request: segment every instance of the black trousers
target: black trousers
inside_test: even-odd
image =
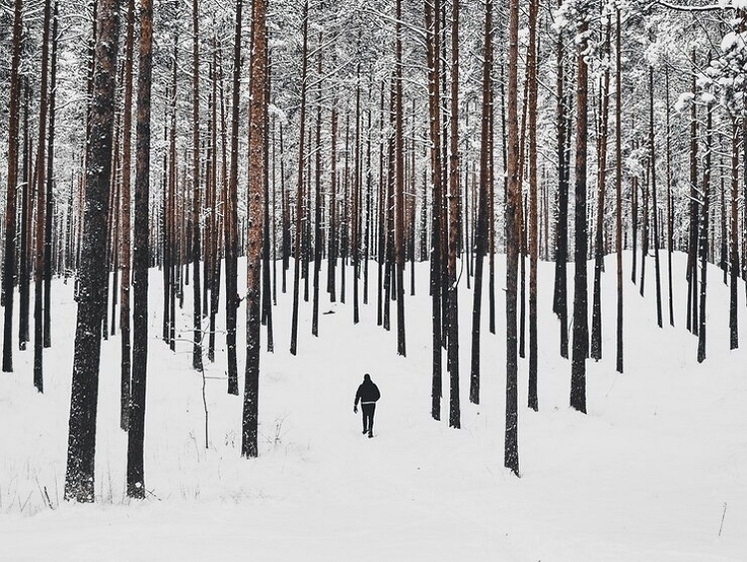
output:
[[[367,430],[369,434],[373,434],[374,416],[376,404],[374,403],[369,404],[361,404],[362,410],[363,430],[364,434]]]

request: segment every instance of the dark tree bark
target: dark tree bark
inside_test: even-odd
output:
[[[687,313],[687,328],[696,336],[698,332],[698,308],[697,304],[698,278],[698,270],[697,263],[699,227],[698,223],[699,209],[699,202],[697,194],[697,157],[698,145],[697,136],[698,132],[697,117],[697,105],[692,102],[690,116],[690,149],[689,153],[690,163],[690,216],[687,271],[688,290]],[[695,76],[693,76],[691,86],[695,92]],[[692,61],[695,65],[695,54],[693,50]]]
[[[320,78],[317,87],[317,100],[315,132],[315,162],[314,193],[315,197],[314,218],[314,253],[312,323],[312,335],[318,336],[319,314],[320,271],[323,252],[322,229],[322,205],[321,168],[321,130],[322,112],[323,62],[323,34],[320,30],[318,39],[317,62],[317,73]]]
[[[472,326],[470,388],[470,403],[479,404],[480,398],[480,348],[482,296],[484,258],[488,248],[488,200],[490,193],[489,185],[492,163],[490,158],[492,142],[491,129],[492,82],[491,77],[493,59],[492,52],[492,0],[487,0],[485,6],[485,20],[483,58],[480,167],[475,237],[475,254]]]
[[[50,82],[49,107],[48,149],[46,181],[44,243],[43,266],[43,335],[43,348],[51,348],[51,290],[53,251],[53,230],[54,198],[53,193],[54,177],[56,119],[57,67],[57,58],[59,38],[59,3],[55,0],[52,18],[51,39]]]
[[[701,213],[698,246],[700,261],[701,277],[699,290],[698,331],[698,341],[697,358],[698,362],[703,362],[706,357],[706,319],[707,273],[709,246],[708,236],[709,232],[710,192],[711,169],[713,142],[713,102],[708,102],[707,107],[705,145],[705,151],[703,159],[703,180],[700,195],[700,209]]]
[[[394,242],[396,266],[397,329],[397,353],[402,356],[406,356],[405,310],[404,295],[404,261],[405,257],[404,246],[404,156],[403,133],[403,90],[402,47],[401,0],[396,0],[395,49],[395,172],[394,208],[395,212],[394,223]]]
[[[302,254],[302,246],[304,215],[304,191],[305,145],[306,97],[307,87],[308,23],[308,0],[306,0],[303,7],[302,26],[303,45],[302,52],[300,121],[296,207],[296,222],[294,264],[294,289],[291,331],[290,353],[295,356],[297,352],[297,340],[299,316],[299,294]]]
[[[730,349],[736,349],[739,345],[738,322],[738,278],[739,266],[738,215],[739,185],[739,153],[740,129],[737,117],[733,118],[732,129],[731,180],[730,215],[729,265],[730,283],[730,314],[729,318],[730,338]]]
[[[260,355],[260,276],[262,253],[262,241],[264,230],[264,194],[267,171],[266,146],[267,122],[267,67],[266,6],[265,0],[254,0],[252,14],[252,34],[251,79],[249,170],[248,206],[249,210],[248,222],[247,273],[246,364],[244,399],[242,421],[242,457],[258,457],[258,414]]]
[[[262,324],[266,326],[267,352],[274,353],[274,337],[272,303],[273,288],[271,282],[270,250],[271,238],[271,230],[269,180],[269,112],[265,110],[264,143],[265,166],[264,185],[262,259],[262,310],[261,314]],[[271,61],[269,47],[265,51],[267,59],[265,64],[266,70],[266,76],[265,83],[266,87],[265,100],[267,104],[271,98]]]
[[[431,415],[436,420],[440,420],[442,384],[441,280],[441,246],[440,242],[441,218],[440,208],[441,204],[442,175],[440,108],[440,50],[439,46],[440,34],[440,0],[425,0],[426,51],[428,70],[430,154],[432,193],[430,276],[430,287],[432,302],[432,400]],[[492,0],[487,0],[489,5]]]
[[[667,243],[668,265],[668,292],[669,314],[669,321],[671,326],[675,326],[674,317],[673,276],[672,256],[673,252],[673,225],[674,219],[672,205],[672,198],[671,145],[670,106],[669,67],[666,65],[665,70],[666,96],[666,105],[667,109],[666,116],[666,164],[667,192]]]
[[[588,299],[587,276],[587,234],[586,199],[587,179],[588,85],[588,68],[583,54],[586,49],[586,39],[577,44],[576,124],[575,187],[575,202],[574,297],[573,320],[572,367],[570,405],[581,413],[586,413],[586,361],[588,354],[588,314],[587,307]],[[578,35],[584,37],[588,29],[588,21],[578,24]]]
[[[331,120],[330,179],[329,212],[329,226],[327,260],[328,260],[327,283],[327,290],[331,302],[336,302],[336,268],[338,252],[338,228],[337,205],[337,147],[338,113],[336,97],[333,95],[331,111]]]
[[[28,77],[23,77],[24,102],[23,107],[23,161],[21,177],[22,181],[22,194],[20,250],[19,255],[19,349],[24,351],[29,340],[30,280],[30,263],[31,253],[30,249],[31,243],[30,239],[33,207],[31,183],[31,165],[29,125],[29,109],[31,94]]]
[[[228,394],[238,395],[238,382],[236,336],[237,312],[239,301],[237,282],[238,264],[238,161],[239,103],[239,95],[241,68],[241,36],[243,0],[236,0],[232,81],[231,134],[231,151],[229,173],[225,203],[224,235],[225,241],[226,297],[226,338],[228,370]]]
[[[598,362],[602,357],[602,325],[601,280],[604,269],[604,231],[607,165],[607,141],[609,117],[609,68],[606,68],[601,79],[599,127],[599,132],[597,144],[597,207],[595,231],[594,256],[595,257],[592,314],[592,328],[591,335],[590,356]],[[610,53],[611,28],[609,20],[605,24],[605,34],[604,53]]]
[[[19,113],[21,89],[21,81],[19,76],[22,28],[22,0],[14,0],[13,30],[9,110],[8,147],[7,163],[8,167],[5,224],[5,244],[3,270],[4,331],[2,372],[13,372],[12,336],[13,318],[14,289],[16,278],[16,219],[19,154]]]
[[[129,426],[131,383],[131,351],[130,268],[131,254],[130,235],[131,155],[131,148],[133,69],[135,6],[134,0],[127,0],[127,9],[125,48],[124,79],[122,163],[121,206],[120,216],[122,223],[122,241],[121,245],[122,259],[121,306],[120,310],[121,346],[120,385],[120,428],[126,431]]]
[[[568,111],[564,86],[565,80],[563,63],[565,56],[562,33],[558,35],[557,54],[556,53],[557,67],[556,96],[557,100],[556,112],[558,173],[558,203],[555,232],[555,278],[554,287],[553,310],[558,315],[560,326],[560,356],[568,359],[568,316],[567,293],[568,216],[569,180],[570,168],[568,122]]]
[[[539,7],[539,0],[531,0],[529,8],[529,40],[527,62],[528,100],[528,128],[529,192],[530,197],[528,222],[530,267],[529,282],[529,362],[528,407],[536,411],[538,410],[537,380],[538,360],[537,293],[537,284],[539,249],[538,230],[537,145],[537,107],[538,99],[537,64],[537,22]]]
[[[202,314],[200,265],[201,249],[200,225],[201,203],[200,172],[200,130],[199,95],[199,7],[198,0],[192,0],[192,30],[193,34],[192,71],[192,93],[193,97],[192,110],[192,209],[191,219],[192,235],[193,315],[193,342],[192,363],[194,370],[203,371],[202,346]]]
[[[657,309],[657,322],[659,327],[663,327],[662,310],[661,279],[660,270],[659,248],[660,244],[659,231],[659,225],[656,176],[656,153],[654,127],[654,71],[652,65],[649,69],[649,88],[650,102],[649,115],[650,119],[649,134],[649,144],[651,167],[651,175],[653,227],[654,234],[653,238],[654,248],[655,270],[656,305]]]
[[[512,471],[515,475],[519,476],[518,435],[518,387],[517,326],[517,298],[518,264],[520,241],[520,215],[521,199],[519,175],[521,171],[518,166],[519,158],[519,139],[517,105],[518,101],[518,54],[519,4],[518,0],[509,0],[508,47],[508,105],[507,180],[506,217],[506,250],[507,254],[506,293],[506,339],[507,345],[506,358],[506,416],[504,450],[504,466]]]
[[[134,299],[133,322],[134,333],[133,341],[132,395],[128,437],[127,474],[127,497],[145,498],[144,468],[143,457],[146,404],[146,384],[148,349],[148,276],[150,245],[149,207],[150,175],[152,51],[152,24],[153,18],[151,0],[140,0],[139,15],[140,26],[136,131],[136,167],[134,213],[133,294]]]
[[[35,233],[34,274],[34,349],[33,372],[34,385],[39,392],[43,392],[43,278],[44,264],[46,212],[46,158],[52,156],[46,154],[48,148],[46,140],[47,136],[49,101],[48,71],[49,65],[49,53],[51,18],[51,0],[45,0],[44,5],[40,92],[38,141],[36,171],[36,196],[37,194]]]
[[[96,55],[94,66],[94,87],[90,111],[90,133],[86,162],[85,218],[83,228],[83,244],[79,274],[80,285],[74,353],[66,478],[64,499],[91,503],[94,499],[94,470],[98,382],[104,297],[106,286],[106,270],[100,266],[106,255],[107,207],[111,166],[112,132],[114,119],[115,78],[118,40],[118,3],[114,0],[98,0]]]
[[[623,248],[622,233],[622,93],[621,35],[621,17],[620,8],[616,8],[616,74],[615,97],[615,170],[616,206],[616,266],[617,296],[616,301],[617,309],[616,332],[616,368],[617,372],[623,373],[624,344],[623,335],[623,265],[622,252]]]
[[[459,428],[461,424],[460,417],[459,364],[459,343],[457,257],[460,239],[459,179],[460,172],[458,143],[459,137],[459,0],[452,0],[451,60],[450,93],[450,135],[448,212],[449,227],[448,231],[447,278],[448,333],[447,340],[447,366],[450,376],[450,427]]]
[[[361,241],[360,231],[362,210],[361,197],[361,150],[360,146],[361,132],[361,99],[360,76],[360,64],[358,62],[356,76],[355,111],[355,131],[354,146],[355,156],[353,185],[351,227],[351,244],[353,283],[353,321],[356,325],[360,320],[360,301],[359,292]]]

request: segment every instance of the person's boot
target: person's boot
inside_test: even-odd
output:
[[[375,437],[374,436],[372,431],[369,431],[368,433],[368,437],[371,438]]]

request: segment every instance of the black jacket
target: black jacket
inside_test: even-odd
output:
[[[365,403],[369,403],[376,402],[380,397],[380,392],[376,384],[369,379],[364,381],[358,388],[355,399],[355,405],[357,406],[358,402]]]

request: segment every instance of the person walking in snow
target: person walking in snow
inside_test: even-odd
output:
[[[353,411],[357,414],[358,408],[358,402],[361,402],[363,429],[363,434],[368,433],[369,438],[373,438],[373,430],[376,402],[380,397],[380,392],[377,386],[371,379],[369,374],[365,374],[363,382],[358,388],[355,398]]]

